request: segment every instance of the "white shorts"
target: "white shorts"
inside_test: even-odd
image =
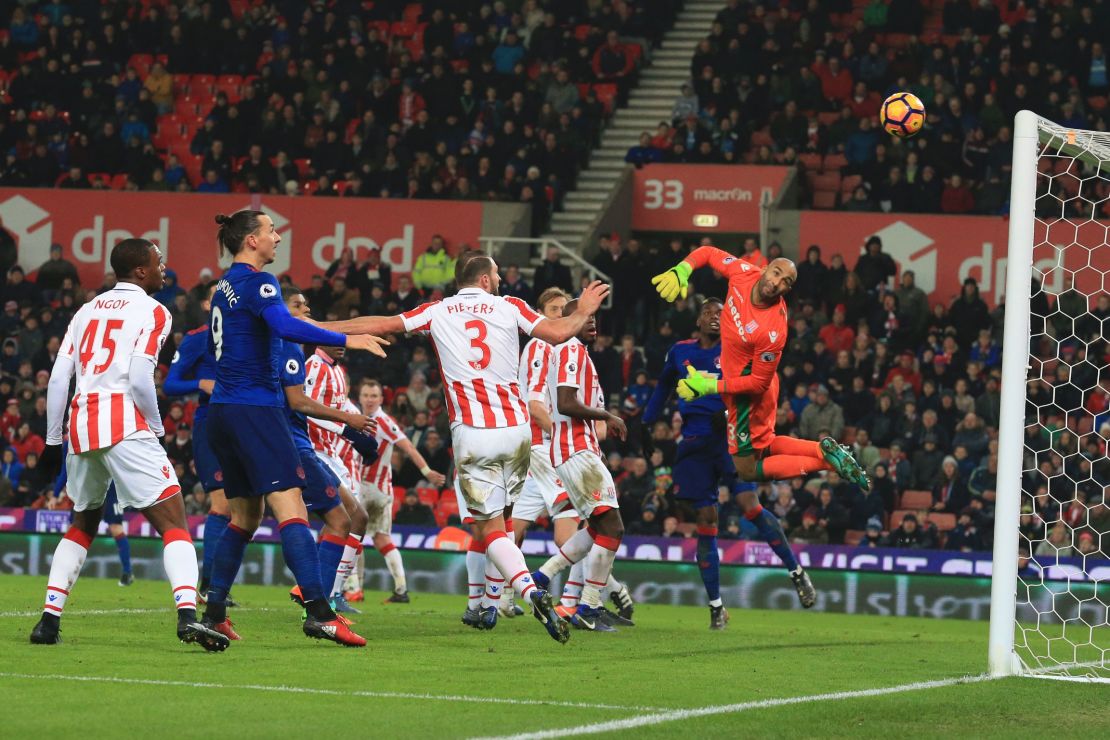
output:
[[[394,497],[392,490],[386,493],[372,483],[364,481],[360,484],[359,493],[359,498],[369,517],[367,533],[372,534],[391,534],[392,516]]]
[[[352,485],[351,476],[350,472],[342,460],[317,450],[315,452],[317,456],[338,478],[342,485],[346,486],[349,492],[356,490]]]
[[[502,514],[506,507],[513,504],[519,496],[527,475],[530,459],[531,433],[530,424],[525,424],[504,428],[479,428],[458,424],[451,428],[458,483],[467,509],[475,520],[486,520]]]
[[[552,467],[548,449],[543,446],[533,446],[531,450],[529,471],[519,499],[513,507],[513,518],[533,522],[544,515],[552,519],[577,518],[578,514],[570,504],[568,495]]]
[[[148,508],[159,501],[180,492],[179,481],[163,447],[156,438],[144,436],[125,439],[110,447],[67,456],[67,494],[74,504],[74,512],[102,507],[110,482],[115,481],[119,506],[140,510]]]
[[[601,456],[592,452],[579,452],[555,468],[555,472],[563,483],[572,504],[582,518],[589,518],[598,507],[619,508],[615,486],[612,477]]]

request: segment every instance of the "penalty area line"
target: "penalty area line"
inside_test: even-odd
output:
[[[105,676],[82,676],[76,675],[0,672],[0,678],[27,680],[65,681],[163,687],[172,687],[227,690],[237,690],[360,698],[419,700],[448,702],[529,706],[550,706],[580,709],[661,712],[663,708],[655,707],[603,704],[557,700],[525,699],[444,694],[353,690],[339,690],[279,685],[234,685],[204,682],[147,679]]]
[[[957,685],[978,683],[993,680],[997,677],[984,674],[912,683],[888,687],[754,701],[689,709],[670,710],[641,716],[562,728],[487,738],[475,740],[537,740],[620,731],[707,716],[739,713],[754,710],[793,705],[889,695]]]

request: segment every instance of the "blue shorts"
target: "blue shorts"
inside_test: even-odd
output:
[[[214,453],[222,472],[226,498],[265,496],[273,492],[296,488],[303,489],[305,485],[305,472],[300,465],[300,458],[290,431],[285,410],[277,407],[232,404],[209,404],[207,419],[209,445]]]
[[[114,481],[109,486],[103,503],[102,518],[104,522],[110,525],[122,525],[125,508],[119,504]]]
[[[339,490],[341,483],[337,476],[321,461],[314,451],[301,449],[298,455],[305,474],[305,484],[301,494],[307,510],[322,516],[340,504]]]
[[[726,485],[732,494],[754,489],[754,485],[739,480],[732,458],[728,451],[727,438],[723,435],[710,435],[686,437],[679,443],[672,471],[676,498],[690,501],[697,508],[718,504],[718,485]]]
[[[209,426],[207,406],[199,407],[194,417],[192,435],[194,464],[198,478],[205,492],[209,493],[214,490],[219,490],[224,487],[222,474],[219,463],[209,441]]]

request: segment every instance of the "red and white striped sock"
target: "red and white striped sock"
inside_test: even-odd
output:
[[[541,566],[540,571],[551,579],[564,569],[580,561],[586,556],[593,544],[592,530],[587,527],[579,530],[562,545],[557,548],[557,553]]]
[[[581,560],[572,566],[568,575],[566,583],[564,585],[561,598],[561,604],[569,608],[576,608],[581,597],[584,580],[584,562]]]
[[[502,595],[505,589],[505,579],[492,560],[487,557],[485,560],[485,568],[483,577],[484,581],[484,589],[480,604],[481,608],[484,609],[491,606],[495,607],[499,606]]]
[[[466,555],[466,563],[468,586],[468,608],[473,609],[479,608],[481,600],[485,592],[485,580],[486,556],[484,543],[477,538],[473,538]]]
[[[354,535],[349,535],[346,542],[336,574],[336,577],[329,596],[333,596],[339,594],[343,589],[344,582],[353,570],[357,556],[361,548],[361,539]]]
[[[60,617],[71,589],[78,577],[85,560],[93,538],[76,527],[70,527],[55,549],[49,575],[43,610],[45,614],[49,614]]]
[[[397,593],[405,593],[407,590],[407,583],[401,553],[394,544],[391,542],[381,548],[380,552],[384,559],[394,581],[394,591]]]
[[[180,528],[166,530],[162,537],[164,545],[163,557],[164,567],[171,585],[175,605],[178,610],[196,609],[197,595],[197,586],[199,571],[196,551],[188,531]]]
[[[607,583],[620,542],[619,538],[597,535],[595,542],[585,560],[584,569],[585,573],[584,584],[580,601],[591,608],[598,608],[602,606],[600,592]]]
[[[527,599],[532,591],[536,588],[522,553],[512,540],[502,530],[488,534],[485,540],[487,558],[494,563],[497,568],[507,579],[507,586],[512,588],[523,599]]]

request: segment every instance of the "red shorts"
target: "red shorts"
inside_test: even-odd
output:
[[[779,380],[776,374],[767,390],[758,395],[742,395],[724,394],[723,399],[726,407],[729,450],[731,455],[749,456],[769,447],[775,437],[775,426],[779,388]]]

